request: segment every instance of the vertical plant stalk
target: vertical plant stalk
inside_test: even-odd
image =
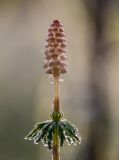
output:
[[[54,92],[53,105],[54,109],[53,107],[53,112],[57,112],[60,113],[60,105],[59,92],[59,82],[56,78],[56,80],[54,80]]]
[[[58,128],[56,123],[56,127],[54,131],[53,144],[52,156],[52,160],[60,160],[60,150],[59,140],[59,136],[58,132],[59,134]],[[53,103],[54,107],[53,105],[54,109],[53,107],[53,113],[57,113],[56,114],[60,113],[60,107],[59,92],[59,83],[58,79],[55,79],[54,82],[54,94]]]
[[[59,140],[58,131],[58,127],[56,127],[54,131],[53,143],[52,156],[52,160],[60,160],[60,149]]]

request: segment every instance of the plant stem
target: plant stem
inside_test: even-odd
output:
[[[54,107],[54,112],[58,112],[59,114],[60,110],[59,97],[59,84],[58,79],[55,79],[54,82],[54,97],[53,101]]]
[[[59,140],[58,131],[59,133],[58,129],[57,124],[54,132],[53,143],[52,159],[53,160],[60,160],[60,149]],[[58,79],[55,79],[54,82],[54,93],[53,106],[54,104],[53,112],[56,113],[60,113],[60,109],[59,98],[59,84]]]
[[[53,147],[52,156],[52,160],[60,160],[60,151],[59,140],[58,133],[58,129],[56,126],[55,130],[53,142]]]

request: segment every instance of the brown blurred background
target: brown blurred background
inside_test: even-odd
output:
[[[48,28],[54,19],[59,19],[63,23],[67,39],[67,47],[68,51],[67,55],[69,65],[67,74],[63,76],[64,81],[61,85],[61,99],[62,109],[65,114],[65,118],[73,122],[79,127],[82,138],[82,144],[75,146],[67,146],[67,143],[61,151],[61,159],[70,160],[119,160],[119,137],[118,139],[119,131],[119,46],[119,0],[0,0],[0,160],[47,160],[51,159],[51,153],[46,151],[42,144],[36,145],[26,141],[23,139],[36,122],[46,120],[52,109],[52,88],[48,79],[48,77],[42,67],[44,62],[43,53]]]

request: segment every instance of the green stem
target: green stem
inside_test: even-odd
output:
[[[58,131],[59,133],[58,129],[57,124],[54,132],[53,143],[52,159],[53,160],[60,160],[60,149]],[[58,79],[55,79],[54,82],[54,95],[53,104],[54,106],[53,113],[59,114],[60,113],[60,109],[59,96],[59,84]]]
[[[60,149],[59,140],[58,131],[58,127],[55,128],[55,129],[53,141],[53,147],[52,156],[52,160],[60,160]]]

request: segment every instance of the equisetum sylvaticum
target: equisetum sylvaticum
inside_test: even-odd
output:
[[[60,154],[59,156],[60,150],[60,146],[61,148],[64,144],[65,140],[70,144],[74,144],[79,143],[81,142],[81,138],[77,129],[74,124],[69,121],[65,119],[63,119],[63,114],[61,111],[60,101],[59,96],[59,84],[61,81],[60,76],[61,78],[61,74],[63,74],[67,72],[67,64],[66,59],[67,61],[66,52],[66,41],[64,31],[62,24],[59,20],[54,20],[50,27],[48,31],[48,36],[47,43],[45,47],[45,62],[44,67],[46,71],[47,74],[49,74],[50,79],[52,83],[54,89],[53,102],[53,110],[51,114],[50,115],[51,120],[49,120],[35,124],[34,128],[29,132],[25,139],[29,140],[33,140],[34,143],[37,144],[41,141],[48,149],[52,151],[52,160],[60,160]]]

